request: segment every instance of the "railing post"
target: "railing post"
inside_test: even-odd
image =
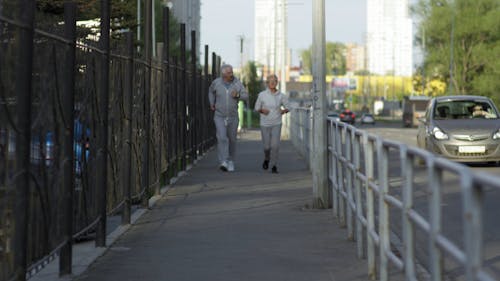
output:
[[[349,240],[354,240],[353,215],[352,205],[353,201],[353,170],[351,169],[352,159],[352,150],[353,130],[346,126],[345,143],[345,157],[346,161],[345,165],[346,171],[346,192],[347,197],[346,201],[347,201],[346,207],[347,215],[347,234]]]
[[[332,194],[332,212],[334,217],[338,218],[338,187],[337,164],[337,158],[338,156],[336,150],[336,140],[337,128],[338,124],[334,121],[330,121],[328,126],[329,130],[328,132],[329,136],[328,138],[329,144],[329,149],[330,153],[328,158],[329,162],[329,169],[328,169],[331,186]],[[292,125],[293,127],[293,120]]]
[[[376,270],[375,247],[375,243],[371,233],[375,233],[374,210],[374,199],[373,190],[370,186],[370,184],[374,179],[374,146],[373,142],[369,139],[368,134],[364,134],[363,137],[365,155],[365,171],[366,175],[365,186],[366,198],[367,228],[366,232],[367,244],[367,253],[368,275],[371,280],[376,280]]]
[[[416,280],[415,267],[415,259],[414,250],[415,246],[414,237],[414,228],[409,216],[409,212],[413,209],[413,188],[414,168],[413,164],[414,162],[414,156],[408,154],[408,150],[406,145],[402,145],[400,148],[401,170],[401,175],[403,179],[403,187],[402,194],[403,200],[402,221],[404,266],[405,276],[406,280]]]
[[[437,245],[437,238],[441,231],[441,198],[442,176],[442,169],[436,169],[434,158],[428,158],[427,165],[430,198],[429,203],[429,220],[430,226],[429,241],[429,262],[431,278],[432,281],[437,281],[442,280],[442,275],[443,261],[442,254]]]
[[[389,148],[384,147],[382,138],[378,137],[377,140],[378,174],[379,182],[379,199],[378,197],[379,205],[379,254],[380,264],[379,281],[388,281],[388,258],[387,254],[390,250],[389,227],[389,208],[388,203],[384,200],[389,191],[388,174],[388,158]]]
[[[338,160],[337,158],[338,164],[338,181],[339,203],[339,223],[341,227],[346,227],[346,208],[345,203],[346,201],[343,193],[345,192],[344,185],[345,187],[344,174],[344,164],[341,159],[343,156],[342,144],[342,140],[346,134],[346,128],[344,124],[342,130],[338,129],[337,140],[337,150]]]
[[[109,41],[110,33],[110,0],[101,0],[101,31],[100,44],[101,48],[104,52],[104,54],[101,58],[101,71],[100,90],[101,98],[99,104],[100,124],[98,136],[98,144],[96,160],[97,162],[97,180],[99,220],[96,236],[96,247],[102,247],[106,246],[106,227],[107,214],[106,210],[107,202],[107,169],[108,163],[107,159],[108,153],[108,117],[109,95],[109,73],[110,51],[110,45]]]
[[[356,210],[355,217],[356,234],[357,250],[357,255],[359,259],[363,258],[364,239],[363,238],[363,225],[361,219],[363,215],[362,209],[363,201],[362,203],[361,186],[361,182],[357,175],[360,170],[360,137],[353,133],[352,141],[353,147],[353,156],[354,168],[353,172],[354,190],[355,194],[354,194]]]
[[[17,281],[26,281],[27,255],[28,223],[29,189],[30,147],[31,133],[31,107],[32,85],[33,53],[34,21],[35,5],[35,1],[23,0],[19,11],[20,20],[24,24],[26,28],[19,28],[20,37],[19,38],[19,60],[16,68],[17,80],[15,85],[17,93],[17,101],[16,110],[17,120],[16,124],[17,128],[15,137],[16,145],[15,177],[13,179],[14,184],[13,193],[15,194],[13,202],[14,220],[14,227],[13,244],[15,277]]]
[[[466,280],[470,281],[477,280],[477,271],[482,268],[483,246],[483,224],[482,220],[483,216],[482,210],[483,202],[483,189],[473,183],[472,175],[470,171],[464,169],[461,174],[461,183],[463,207],[464,238],[466,262],[465,263],[465,272]]]
[[[64,88],[62,100],[63,100],[64,132],[63,157],[63,166],[64,204],[64,214],[65,218],[63,222],[64,239],[66,243],[61,250],[59,259],[60,275],[70,274],[72,270],[73,220],[73,198],[75,182],[74,179],[74,157],[73,146],[74,136],[75,80],[76,34],[76,4],[73,2],[68,2],[64,4],[64,37],[71,42],[66,51],[65,65],[63,73],[63,78]]]
[[[124,200],[125,204],[123,209],[122,218],[122,224],[130,224],[131,220],[131,200],[132,170],[132,151],[133,143],[132,139],[133,113],[133,92],[132,94],[134,76],[133,71],[133,36],[132,32],[127,32],[126,37],[127,59],[126,63],[124,93],[124,110],[125,114],[124,123],[124,131],[126,135],[126,141],[125,139],[126,146],[124,158],[125,165],[124,174]]]

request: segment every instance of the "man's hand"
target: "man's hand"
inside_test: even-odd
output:
[[[213,111],[215,111],[215,105],[210,105],[210,109]]]
[[[236,91],[234,89],[231,93],[231,96],[234,98],[239,98],[240,96],[240,94]]]
[[[261,108],[259,112],[265,115],[268,115],[270,111],[269,109]]]

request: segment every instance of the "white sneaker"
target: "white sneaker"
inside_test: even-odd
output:
[[[233,172],[235,170],[234,163],[233,161],[228,161],[227,169],[229,172]]]
[[[227,172],[228,170],[228,163],[225,161],[223,161],[220,165],[219,167],[222,171]],[[234,170],[234,167],[233,168]]]

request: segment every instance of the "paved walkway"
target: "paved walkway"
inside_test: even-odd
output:
[[[346,240],[346,229],[340,228],[329,210],[313,210],[309,208],[312,198],[312,179],[303,159],[299,157],[289,141],[282,142],[279,164],[279,175],[261,169],[262,157],[259,131],[250,131],[243,134],[238,141],[236,168],[234,173],[220,172],[217,167],[216,154],[213,149],[181,178],[157,201],[152,209],[146,212],[105,251],[101,250],[102,255],[86,269],[76,262],[82,272],[74,280],[117,280],[124,281],[171,280],[175,281],[192,280],[205,280],[230,281],[241,280],[276,281],[281,280],[292,281],[337,280],[341,281],[358,280],[368,280],[366,260],[357,260],[355,252],[355,243]]]

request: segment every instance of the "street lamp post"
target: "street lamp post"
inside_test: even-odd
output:
[[[452,92],[452,87],[454,83],[453,69],[454,67],[454,42],[455,22],[455,1],[452,2],[451,10],[452,16],[451,21],[450,42],[450,63],[449,67],[450,77],[449,93],[451,96]]]
[[[450,31],[450,55],[449,68],[449,72],[450,78],[449,76],[448,94],[451,95],[452,93],[452,88],[454,77],[453,71],[454,65],[454,44],[455,22],[455,2],[456,1],[452,0],[450,7],[451,16],[451,20],[450,22],[451,26]],[[444,6],[444,2],[436,2],[436,6],[442,7]]]

